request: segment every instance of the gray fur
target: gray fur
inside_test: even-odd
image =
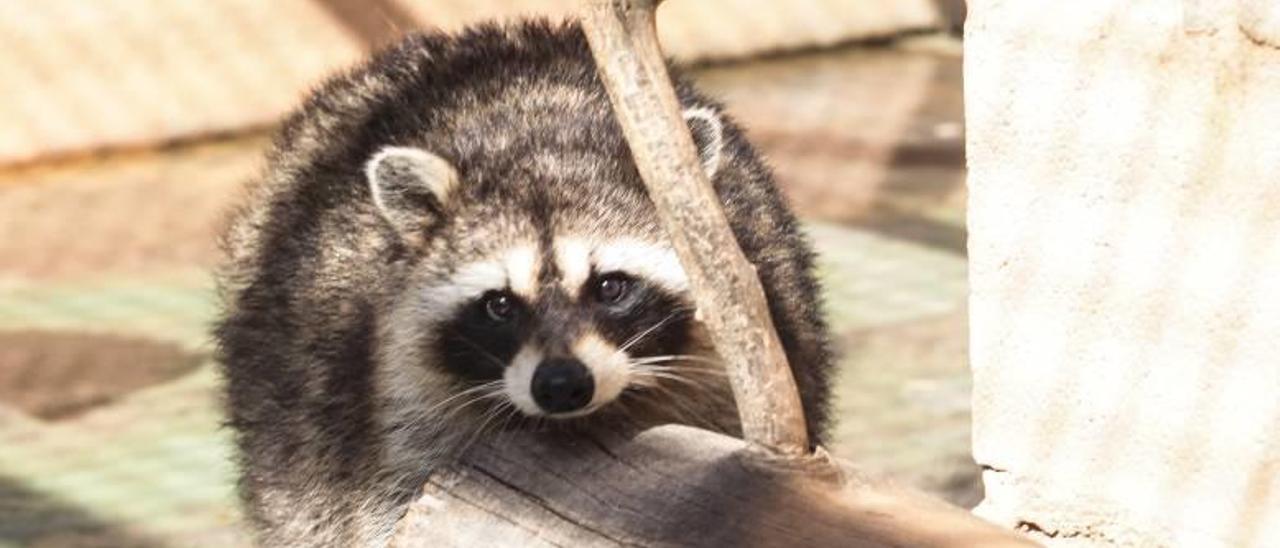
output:
[[[551,250],[559,237],[665,243],[666,239],[634,166],[578,26],[533,22],[475,27],[458,35],[416,34],[318,88],[284,124],[262,172],[223,238],[228,259],[220,273],[224,309],[216,333],[227,389],[229,423],[236,433],[241,470],[240,491],[261,544],[276,546],[380,545],[431,469],[452,459],[480,436],[494,436],[504,428],[634,429],[675,420],[738,435],[732,397],[699,325],[690,318],[688,296],[664,287],[646,287],[647,317],[601,325],[580,303],[583,296],[563,287]],[[688,364],[689,382],[665,382],[624,392],[616,402],[580,419],[560,421],[519,417],[488,401],[459,408],[450,401],[475,385],[467,362],[442,351],[470,295],[458,289],[464,268],[522,246],[535,253],[538,295],[527,303],[530,321],[518,337],[551,348],[567,345],[584,333],[597,332],[617,346],[669,309],[675,319],[634,351],[639,355],[675,353],[706,357]],[[676,73],[678,96],[690,113],[692,130],[735,234],[761,276],[776,326],[794,371],[815,443],[826,431],[830,356],[808,244],[758,155],[716,104],[699,94]],[[443,164],[369,163],[388,146],[424,151]]]

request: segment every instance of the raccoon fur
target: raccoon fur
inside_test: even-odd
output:
[[[526,22],[476,26],[458,34],[418,33],[323,84],[283,123],[260,177],[250,188],[223,239],[227,257],[219,276],[224,308],[215,330],[229,419],[238,446],[241,497],[260,544],[275,546],[382,545],[428,474],[479,439],[514,428],[634,429],[673,421],[739,435],[738,419],[725,374],[694,314],[687,281],[649,200],[577,23]],[[831,358],[808,244],[759,156],[718,106],[673,72],[686,119],[736,237],[760,276],[778,332],[798,384],[813,441],[821,442],[826,427]]]

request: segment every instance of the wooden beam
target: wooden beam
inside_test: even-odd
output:
[[[512,432],[483,442],[470,452],[464,463],[432,476],[400,525],[392,545],[401,548],[457,546],[796,546],[819,547],[883,546],[1035,546],[1023,537],[972,517],[968,512],[912,490],[867,475],[822,453],[807,458],[781,457],[740,440],[703,430],[673,425],[651,429],[631,439],[620,437],[605,439],[531,432]]]

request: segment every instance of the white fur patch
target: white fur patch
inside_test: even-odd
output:
[[[537,295],[537,280],[539,271],[538,254],[536,246],[526,245],[511,249],[504,258],[504,265],[509,286],[514,293],[530,301]]]
[[[488,291],[508,288],[525,298],[532,299],[536,290],[537,260],[536,245],[524,244],[508,249],[502,256],[466,264],[460,267],[444,280],[421,289],[419,301],[415,308],[418,315],[412,320],[415,329],[423,329],[422,319],[437,319],[450,317],[459,305],[479,297]]]
[[[415,181],[421,185],[443,203],[457,183],[457,174],[453,167],[444,159],[425,150],[410,147],[386,146],[374,155],[365,165],[365,175],[370,188],[372,199],[378,210],[389,222],[398,225],[403,221],[394,204],[388,203],[387,197],[388,192],[398,192],[394,187],[405,182],[385,180],[379,177],[380,167],[387,162],[395,162],[408,171]]]
[[[434,318],[449,317],[459,305],[476,298],[491,290],[500,290],[507,286],[508,277],[505,265],[498,259],[467,264],[461,267],[443,283],[428,288],[421,294],[420,311]]]
[[[632,239],[619,239],[598,244],[593,251],[593,260],[597,271],[603,273],[619,271],[656,284],[673,293],[681,294],[688,290],[688,280],[679,260],[673,249],[668,246]]]
[[[561,274],[561,285],[569,295],[576,295],[591,274],[591,249],[588,243],[583,239],[570,237],[556,239],[554,248],[557,265]]]
[[[703,165],[704,171],[709,178],[714,176],[718,169],[721,159],[723,144],[723,129],[718,113],[709,107],[692,107],[683,111],[683,116],[686,120],[699,122],[708,130],[707,141],[698,152]]]
[[[526,345],[516,355],[504,371],[503,378],[503,390],[509,400],[523,413],[530,416],[540,416],[544,414],[533,398],[531,391],[533,376],[542,360],[543,356],[541,351],[532,345]]]
[[[590,370],[594,380],[595,388],[592,400],[584,410],[588,412],[593,411],[617,398],[626,387],[629,381],[629,360],[626,354],[594,332],[588,332],[573,345],[573,352]]]

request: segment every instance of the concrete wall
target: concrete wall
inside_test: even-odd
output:
[[[1280,1],[1218,0],[988,0],[970,2],[966,36],[966,100],[971,193],[969,215],[975,460],[986,467],[987,499],[976,511],[984,517],[1032,532],[1053,544],[1280,546],[1280,48]]]

